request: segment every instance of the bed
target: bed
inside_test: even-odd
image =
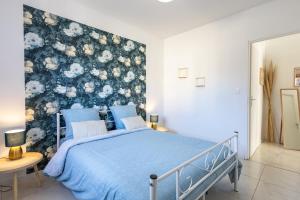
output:
[[[76,140],[69,140],[63,143],[45,169],[44,173],[55,178],[69,188],[77,199],[88,200],[179,200],[183,199],[188,200],[198,199],[201,197],[205,198],[206,192],[218,181],[229,173],[231,180],[234,185],[234,190],[237,191],[239,167],[238,154],[238,134],[236,133],[231,137],[219,143],[212,142],[199,139],[191,138],[171,133],[163,133],[147,128],[141,128],[129,131],[119,130],[109,132],[109,134]],[[60,136],[58,130],[58,146],[60,145],[59,140]]]

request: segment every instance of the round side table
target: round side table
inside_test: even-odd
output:
[[[0,161],[0,174],[11,173],[13,174],[13,184],[14,200],[18,200],[18,181],[17,172],[20,171],[24,170],[30,167],[33,167],[34,169],[37,180],[38,186],[42,185],[41,184],[40,175],[37,166],[38,163],[42,160],[43,156],[41,153],[33,152],[28,152],[23,154],[22,158],[18,160],[10,160],[7,158],[1,158]]]

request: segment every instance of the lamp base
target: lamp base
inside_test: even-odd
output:
[[[151,123],[151,128],[155,130],[157,129],[157,123]]]
[[[12,160],[17,160],[22,158],[23,151],[21,146],[17,146],[15,147],[11,147],[9,151],[9,159]]]

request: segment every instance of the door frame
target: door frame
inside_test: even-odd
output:
[[[300,30],[296,30],[298,31],[294,31],[281,34],[275,34],[271,36],[267,37],[262,37],[258,39],[248,41],[248,85],[249,83],[248,88],[247,107],[248,105],[247,114],[247,141],[247,157],[244,159],[250,159],[250,155],[251,151],[250,152],[251,144],[251,101],[251,96],[252,76],[251,72],[252,68],[251,66],[252,50],[252,46],[254,43],[261,42],[265,41],[279,38],[297,34],[300,34]]]

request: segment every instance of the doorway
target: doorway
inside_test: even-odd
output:
[[[249,158],[253,157],[255,153],[263,143],[265,143],[269,141],[267,137],[268,130],[267,120],[268,116],[266,115],[268,104],[266,98],[266,92],[264,92],[265,77],[265,67],[270,65],[271,61],[274,64],[275,68],[273,91],[271,95],[271,105],[273,113],[274,144],[279,148],[282,148],[280,136],[282,133],[282,117],[281,100],[280,89],[299,89],[295,85],[295,71],[300,65],[300,58],[299,54],[300,50],[300,34],[294,34],[286,36],[251,43],[251,71],[250,69],[251,77],[250,97],[249,138]],[[298,152],[300,157],[300,151]]]

